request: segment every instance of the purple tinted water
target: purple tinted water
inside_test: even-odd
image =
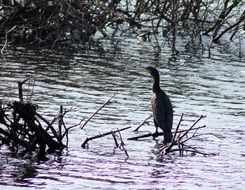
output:
[[[43,162],[32,161],[28,159],[12,157],[6,147],[0,147],[0,189],[7,189],[112,189],[240,189],[244,188],[243,182],[245,178],[245,153],[244,149],[245,117],[245,67],[244,62],[230,58],[232,56],[215,53],[209,59],[205,54],[200,57],[187,53],[180,55],[173,61],[169,53],[164,51],[157,59],[149,48],[132,43],[126,48],[116,54],[107,53],[100,56],[94,52],[89,52],[71,55],[32,51],[23,49],[7,54],[0,67],[0,100],[9,101],[17,98],[17,87],[16,82],[23,79],[30,74],[35,74],[36,79],[32,101],[39,105],[39,112],[51,119],[58,113],[59,106],[72,107],[72,111],[68,113],[65,122],[70,126],[79,123],[80,119],[87,118],[115,93],[117,94],[110,104],[100,111],[83,129],[75,128],[71,131],[69,138],[69,150],[61,156],[51,155],[49,161]],[[127,141],[128,137],[155,131],[153,124],[143,126],[138,134],[132,131],[150,114],[151,78],[145,73],[143,68],[150,65],[158,67],[161,78],[161,86],[167,93],[173,102],[175,114],[174,119],[175,127],[181,114],[185,113],[183,127],[189,126],[202,114],[208,116],[201,121],[200,125],[206,124],[208,126],[199,132],[207,134],[197,139],[193,139],[189,144],[198,145],[201,151],[218,154],[214,156],[181,156],[175,155],[159,160],[157,154],[157,141],[150,139],[138,141]],[[114,151],[114,142],[112,137],[106,137],[89,142],[89,148],[83,150],[80,146],[87,136],[92,136],[115,129],[129,126],[133,128],[121,133],[123,137],[129,156],[128,160],[123,151],[118,150]],[[26,88],[27,94],[31,89]]]

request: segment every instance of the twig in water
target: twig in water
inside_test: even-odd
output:
[[[112,133],[112,136],[114,140],[115,144],[115,149],[119,147],[119,144],[116,137],[116,133]]]
[[[196,148],[189,146],[188,147],[185,143],[194,137],[199,136],[196,134],[198,130],[205,127],[206,126],[195,127],[198,122],[203,118],[206,116],[202,115],[186,130],[179,130],[181,123],[183,120],[183,118],[184,114],[182,114],[174,132],[172,141],[171,142],[171,143],[161,145],[161,146],[159,149],[159,151],[161,155],[162,156],[168,153],[173,152],[179,151],[180,155],[183,155],[184,152],[190,152],[205,155],[213,155],[211,154],[205,153],[197,150]],[[163,133],[163,132],[159,133],[150,133],[139,136],[128,138],[128,140],[137,140],[142,138],[151,137],[156,137],[164,134]],[[187,137],[190,131],[194,131],[193,132],[190,137]],[[178,146],[178,148],[172,148],[176,146]]]
[[[177,134],[178,133],[182,133],[187,131],[188,130],[189,131],[198,130],[202,128],[205,128],[206,126],[207,125],[202,125],[204,126],[194,127],[192,129],[178,130]]]
[[[136,132],[140,129],[138,128],[142,127],[145,123],[149,123],[147,121],[153,116],[151,115],[149,116],[133,131]]]
[[[122,138],[122,136],[119,130],[118,135],[119,133],[120,143],[121,141],[119,148],[124,151],[127,157],[128,159],[129,157],[128,153],[125,147],[125,144]]]
[[[115,97],[116,93],[112,96],[112,97],[103,104],[100,108],[95,111],[95,113],[90,116],[84,123],[81,127],[82,130],[88,122],[103,108],[104,107]]]
[[[114,133],[114,134],[121,131],[126,130],[132,127],[126,127],[124,128],[108,132],[102,134],[87,138],[85,140],[82,144],[81,147],[84,148],[85,148],[86,144],[90,141],[96,139],[101,138],[105,136],[110,135]]]
[[[155,137],[161,136],[165,133],[161,132],[159,133],[152,133],[144,134],[139,136],[128,138],[128,140],[138,140],[143,138],[150,137],[157,138]]]
[[[182,113],[181,117],[177,125],[173,139],[175,139],[180,126],[180,125],[183,120],[183,118],[184,114]],[[173,140],[172,141],[173,143]]]
[[[190,130],[192,130],[193,127],[202,119],[206,117],[207,116],[201,115],[193,124],[187,131],[185,131],[183,135],[179,137],[181,139],[188,134]]]
[[[181,123],[183,120],[183,114],[184,116],[183,112],[182,114],[176,128],[173,138],[170,144],[166,147],[165,151],[168,152],[169,152],[169,151],[176,143],[175,139],[176,139],[177,134]],[[178,140],[177,143],[179,142]]]
[[[54,128],[43,116],[36,112],[35,115],[47,124],[49,130],[49,128],[50,128],[55,138],[59,141],[59,136],[57,132]]]
[[[61,139],[63,139],[65,135],[67,135],[69,130],[76,127],[81,125],[81,124],[84,120],[84,118],[82,118],[79,123],[69,127],[65,128],[65,132],[63,134]]]
[[[22,85],[32,77],[33,76],[30,76],[28,77],[22,81],[19,81],[18,84],[18,88],[19,100],[22,101],[23,101],[23,92]]]
[[[171,143],[169,144],[164,145],[161,150],[162,155],[167,154],[167,153],[176,151],[177,150],[172,148],[176,145],[177,145],[179,149],[178,150],[180,153],[180,155],[183,155],[184,150],[186,153],[187,151],[195,153],[194,152],[195,148],[192,148],[193,150],[191,151],[189,150],[191,147],[189,145],[188,149],[189,148],[188,151],[185,147],[188,146],[184,143],[186,142],[195,136],[196,133],[198,129],[202,128],[204,127],[197,127],[195,131],[193,135],[192,133],[192,136],[186,139],[183,138],[187,136],[187,135],[201,119],[205,117],[204,115],[201,115],[192,125],[190,128],[184,131],[183,130],[183,134],[178,132],[179,126],[177,126],[174,136],[174,137]],[[206,153],[205,154],[199,151],[197,151],[195,152],[201,154],[205,155]],[[182,115],[179,123],[179,125],[182,120],[183,114]],[[177,133],[179,133],[178,135],[177,137]]]

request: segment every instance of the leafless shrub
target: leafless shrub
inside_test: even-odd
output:
[[[28,44],[36,44],[50,47],[54,47],[66,44],[75,44],[75,47],[94,47],[98,45],[95,36],[101,36],[115,42],[114,36],[123,34],[129,31],[138,35],[146,41],[150,36],[154,38],[159,49],[161,49],[158,38],[163,38],[171,48],[174,54],[178,52],[176,48],[176,43],[182,35],[189,41],[185,42],[187,46],[193,43],[202,41],[201,36],[204,34],[212,36],[213,42],[217,43],[220,38],[225,34],[231,32],[231,40],[239,30],[244,30],[244,22],[245,18],[243,9],[244,3],[240,0],[229,1],[217,0],[138,0],[134,1],[122,0],[109,0],[105,1],[85,0],[51,0],[47,1],[27,0],[20,1],[2,0],[0,4],[1,11],[0,22],[0,36],[5,45],[2,49],[1,54],[6,47],[6,42],[13,43],[24,42]]]

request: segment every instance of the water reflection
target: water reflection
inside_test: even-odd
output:
[[[18,165],[20,164],[16,165],[16,171],[11,172],[11,174],[14,180],[15,181],[19,183],[24,183],[26,182],[25,179],[30,178],[35,178],[33,177],[37,176],[37,172],[35,168],[32,164],[26,164],[20,165],[22,164]]]
[[[242,190],[241,178],[244,174],[245,169],[242,163],[245,154],[243,137],[244,131],[245,78],[241,71],[245,69],[243,63],[236,60],[228,60],[220,55],[213,55],[214,59],[210,59],[187,53],[172,60],[168,51],[155,58],[150,49],[130,42],[120,53],[99,55],[94,52],[87,54],[72,54],[32,51],[23,49],[14,51],[6,57],[5,61],[1,62],[0,71],[0,99],[11,100],[17,98],[16,81],[21,80],[30,74],[36,77],[33,99],[39,106],[39,111],[52,119],[58,112],[59,106],[73,107],[72,112],[67,114],[66,122],[70,125],[78,123],[82,117],[88,118],[92,113],[115,93],[117,94],[110,104],[99,113],[83,130],[77,129],[72,130],[70,136],[70,146],[67,155],[52,155],[49,161],[40,163],[35,162],[29,163],[20,159],[10,158],[6,163],[6,157],[2,156],[0,160],[1,176],[0,184],[7,185],[54,189],[60,188],[65,189],[147,189],[162,188],[173,189],[214,188],[227,189],[231,187]],[[185,113],[183,128],[188,127],[201,113],[208,116],[200,125],[207,124],[204,133],[213,133],[223,138],[208,136],[203,139],[196,139],[191,143],[198,144],[207,151],[219,153],[219,156],[213,157],[190,156],[182,157],[175,156],[159,160],[157,154],[156,141],[147,139],[137,142],[125,140],[135,134],[131,131],[140,124],[150,113],[151,80],[149,76],[145,74],[143,68],[150,65],[155,66],[160,70],[162,88],[169,94],[173,102],[175,114],[174,123],[178,122],[181,113]],[[114,144],[112,137],[95,140],[89,143],[89,149],[81,149],[80,145],[87,136],[92,136],[110,130],[128,126],[132,126],[132,130],[122,132],[130,158],[125,161],[125,154],[120,150],[113,154]],[[149,126],[143,126],[139,134],[155,130],[152,121]],[[26,87],[24,92],[29,93],[31,88]]]

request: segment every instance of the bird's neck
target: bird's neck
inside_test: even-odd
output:
[[[160,87],[160,81],[159,76],[155,76],[157,77],[154,77],[153,88],[153,92],[157,92],[161,90]]]

